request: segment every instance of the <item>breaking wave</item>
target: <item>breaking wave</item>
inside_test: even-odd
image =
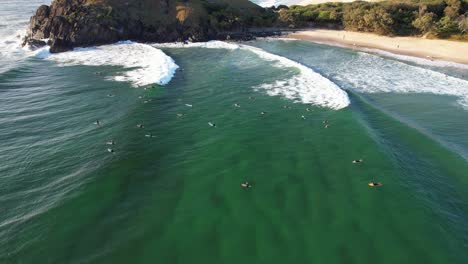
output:
[[[243,44],[230,43],[219,41],[211,41],[203,43],[190,43],[186,44],[182,43],[154,44],[155,47],[172,48],[192,48],[194,47],[220,49],[239,50],[245,50],[253,53],[264,60],[274,62],[273,66],[280,68],[288,67],[289,68],[297,68],[300,72],[288,79],[278,80],[272,83],[265,83],[252,88],[259,90],[265,90],[268,94],[273,96],[280,95],[297,102],[308,104],[312,104],[333,109],[340,109],[349,105],[350,101],[346,92],[339,88],[336,84],[313,70],[299,63],[284,57],[267,52],[259,48]]]
[[[72,51],[55,54],[51,54],[46,47],[36,52],[37,57],[57,62],[62,66],[78,65],[97,66],[108,65],[124,67],[127,70],[120,74],[111,78],[116,81],[130,82],[135,87],[153,84],[165,85],[172,79],[178,67],[172,58],[168,56],[162,51],[149,45],[126,41],[113,44],[96,47],[84,48],[77,48]]]
[[[458,97],[457,101],[463,108],[468,109],[468,81],[429,69],[411,65],[403,62],[393,60],[389,60],[376,55],[360,52],[354,59],[344,63],[335,70],[341,73],[335,77],[337,80],[351,83],[354,90],[364,93],[423,93]]]

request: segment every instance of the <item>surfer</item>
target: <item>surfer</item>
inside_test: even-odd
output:
[[[329,126],[329,124],[326,124],[324,128],[328,128]]]
[[[370,182],[367,184],[371,187],[378,187],[384,185],[382,183],[373,181],[371,182]]]
[[[150,134],[146,134],[145,137],[152,138],[154,137],[152,133],[148,133]]]
[[[97,121],[93,124],[100,126],[101,124],[102,123],[98,120],[95,120]]]
[[[306,118],[303,114],[301,117],[304,121]]]
[[[358,159],[360,160],[353,160],[352,163],[359,163],[363,162],[363,159]]]
[[[212,127],[216,127],[216,124],[211,122],[208,122],[208,124]]]
[[[263,111],[262,110],[261,115],[265,115],[267,113]]]
[[[248,181],[244,181],[246,182],[241,183],[241,187],[244,188],[251,188],[252,186]]]
[[[110,153],[114,153],[114,150],[110,148],[109,148],[106,150]]]
[[[240,108],[240,105],[237,103],[235,103],[234,106],[238,108]]]
[[[107,145],[115,145],[115,141],[113,140],[106,142]]]
[[[312,111],[308,108],[306,108],[306,111],[308,112]]]
[[[140,128],[144,128],[143,124],[137,124],[137,127]]]
[[[107,94],[108,97],[114,97],[114,95],[112,94]]]

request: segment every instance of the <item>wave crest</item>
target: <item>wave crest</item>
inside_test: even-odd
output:
[[[79,65],[98,66],[107,65],[120,66],[129,70],[111,78],[116,81],[130,82],[135,87],[153,84],[165,85],[172,79],[178,67],[172,58],[168,56],[162,51],[149,45],[126,41],[114,44],[88,48],[77,48],[72,51],[55,54],[49,53],[47,49],[43,49],[37,52],[35,56],[57,62],[62,66]]]
[[[268,94],[273,96],[280,95],[292,100],[308,104],[312,104],[333,109],[341,109],[349,105],[350,101],[346,92],[341,89],[334,83],[320,74],[302,64],[281,56],[273,54],[259,48],[243,44],[237,44],[218,41],[212,41],[203,43],[187,43],[189,44],[179,43],[156,44],[155,47],[172,48],[193,48],[195,47],[204,48],[238,50],[245,50],[255,54],[262,59],[273,62],[274,67],[282,68],[286,67],[291,68],[297,68],[299,73],[288,79],[274,81],[276,82],[262,84],[253,88],[257,90],[265,90]]]
[[[336,69],[341,74],[335,77],[338,81],[342,81],[352,84],[352,89],[362,93],[397,93],[432,94],[458,97],[457,101],[464,109],[468,109],[468,81],[433,70],[411,65],[406,63],[394,60],[389,60],[376,55],[360,52],[355,58],[343,64]]]

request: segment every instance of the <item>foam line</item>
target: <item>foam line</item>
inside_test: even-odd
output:
[[[421,65],[425,65],[435,67],[447,67],[458,68],[468,70],[468,64],[447,61],[435,59],[415,57],[414,56],[402,55],[383,50],[367,48],[359,48],[359,50],[370,53],[373,53],[379,55],[404,61],[411,62]]]
[[[149,45],[125,41],[114,44],[88,48],[77,48],[72,51],[55,54],[49,53],[47,49],[42,49],[35,52],[37,57],[57,62],[62,66],[78,65],[99,66],[107,65],[120,66],[127,69],[119,75],[112,77],[113,80],[118,81],[130,82],[135,87],[153,84],[165,85],[172,79],[178,67],[173,60],[162,51]]]
[[[468,109],[468,81],[463,79],[447,75],[433,70],[411,65],[406,63],[394,60],[389,60],[376,55],[360,52],[357,56],[345,63],[342,64],[335,70],[341,73],[335,77],[339,81],[344,81],[352,84],[354,90],[364,93],[423,93],[458,97],[457,101],[463,108]]]
[[[297,102],[301,102],[307,104],[312,104],[323,107],[327,107],[333,109],[340,109],[348,106],[350,102],[347,94],[334,83],[320,74],[301,64],[284,57],[267,52],[259,48],[243,44],[230,43],[219,41],[212,41],[203,43],[179,43],[155,44],[156,47],[169,48],[210,48],[214,49],[245,50],[253,53],[262,59],[273,62],[273,66],[280,68],[286,67],[299,69],[299,73],[288,79],[278,80],[272,83],[265,83],[252,88],[259,90],[265,90],[268,94],[273,96],[280,95]]]

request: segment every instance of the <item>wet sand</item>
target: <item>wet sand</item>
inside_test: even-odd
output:
[[[299,31],[288,35],[287,37],[291,38],[332,45],[361,49],[365,48],[378,49],[398,54],[406,55],[436,60],[450,61],[460,63],[468,64],[468,42],[463,42],[434,39],[428,39],[413,37],[393,37],[381,36],[369,33],[354,32],[341,30],[331,30],[318,29],[312,30]]]

